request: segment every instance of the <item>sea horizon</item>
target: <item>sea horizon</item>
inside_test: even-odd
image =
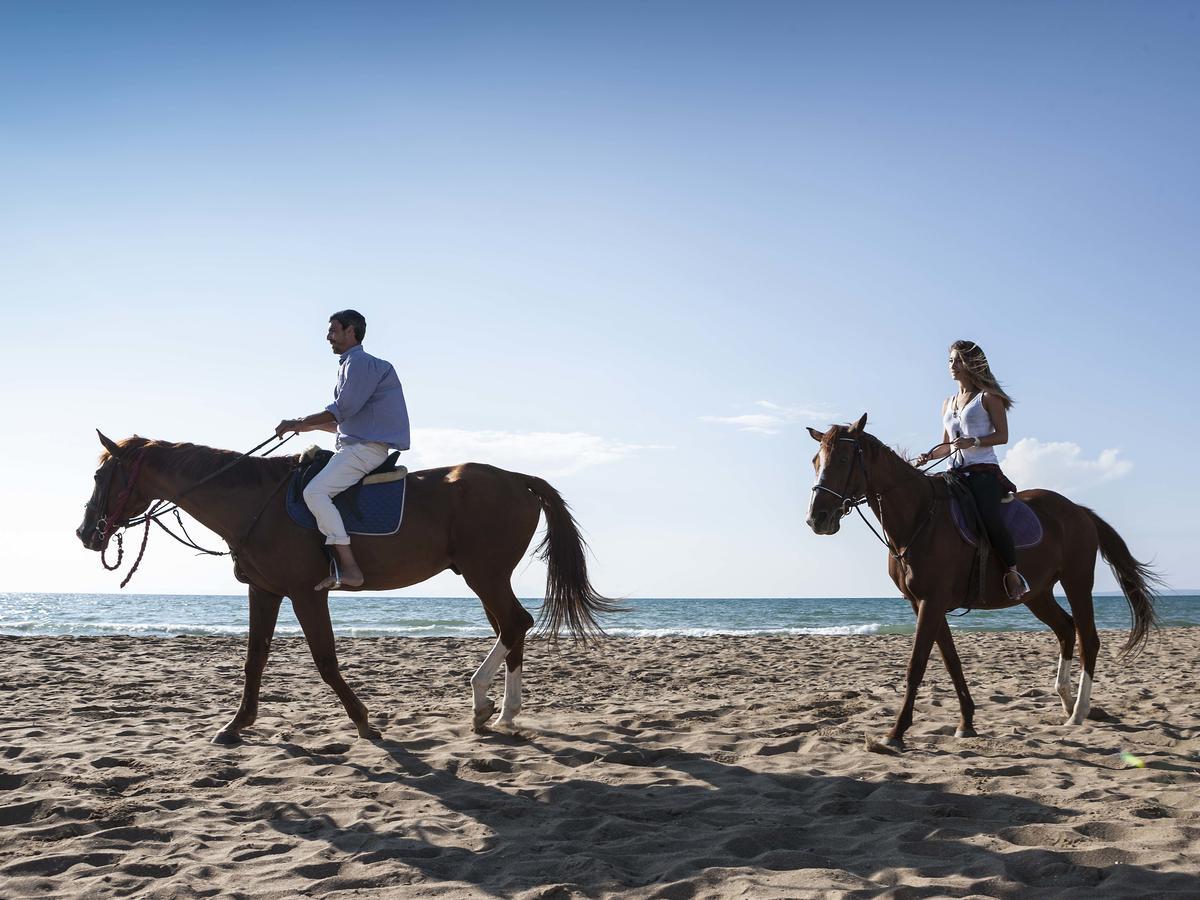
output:
[[[916,624],[909,603],[897,595],[888,597],[807,597],[621,598],[628,611],[604,618],[603,625],[609,635],[617,637],[911,634]],[[246,594],[162,594],[47,592],[0,592],[0,635],[9,636],[245,636],[249,625]],[[493,633],[476,597],[419,597],[368,593],[332,595],[329,609],[335,633],[343,637],[491,637]],[[951,628],[960,631],[1048,631],[1023,605],[1001,610],[973,610],[950,616]],[[1193,593],[1162,592],[1156,605],[1161,624],[1168,627],[1200,627],[1200,590]],[[1128,606],[1122,594],[1106,592],[1093,595],[1098,628],[1127,630],[1130,620]],[[285,602],[275,634],[287,637],[301,634],[300,629]],[[542,598],[521,598],[522,602],[536,617]]]

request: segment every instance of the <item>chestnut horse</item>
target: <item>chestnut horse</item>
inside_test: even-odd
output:
[[[360,590],[388,590],[417,584],[448,568],[460,574],[479,598],[498,639],[471,679],[474,729],[482,729],[496,710],[487,690],[502,665],[507,665],[499,724],[511,727],[521,705],[521,673],[525,636],[535,621],[512,592],[510,576],[525,555],[543,512],[547,521],[546,537],[537,549],[549,565],[542,624],[553,638],[561,629],[580,639],[599,633],[596,616],[618,610],[613,601],[593,591],[586,572],[585,548],[570,510],[557,491],[544,480],[478,463],[408,473],[403,523],[394,536],[354,536],[354,550],[367,579]],[[361,737],[378,737],[364,706],[339,673],[326,592],[312,589],[328,569],[320,533],[297,526],[284,510],[284,487],[299,457],[241,459],[233,452],[184,443],[178,444],[133,437],[117,443],[99,435],[105,449],[78,536],[89,550],[103,551],[113,533],[158,500],[172,500],[229,544],[236,578],[249,586],[249,631],[242,702],[232,720],[212,739],[217,743],[237,743],[239,733],[256,719],[260,686],[282,597],[289,596],[320,676],[336,693]]]
[[[1048,490],[1025,490],[1016,496],[1031,507],[1043,525],[1043,540],[1034,547],[1019,551],[1019,566],[1031,589],[1021,600],[1010,600],[1003,589],[1000,562],[990,553],[983,597],[979,599],[979,577],[972,578],[975,550],[962,539],[951,517],[949,485],[942,478],[927,476],[864,430],[866,414],[851,426],[834,426],[824,433],[808,429],[821,446],[814,460],[816,476],[807,522],[816,534],[834,534],[840,529],[840,519],[859,503],[866,502],[880,523],[889,551],[889,575],[918,615],[903,705],[885,743],[902,750],[904,734],[911,724],[915,699],[933,645],[936,641],[959,698],[961,717],[956,737],[974,736],[974,708],[945,614],[962,605],[995,610],[1023,603],[1057,635],[1060,651],[1055,687],[1071,725],[1082,725],[1089,712],[1091,690],[1100,643],[1094,619],[1092,592],[1097,551],[1111,567],[1132,611],[1132,628],[1121,657],[1142,645],[1155,621],[1153,584],[1161,583],[1152,569],[1134,559],[1120,535],[1092,511]],[[1076,635],[1083,667],[1078,696],[1072,708],[1070,669]],[[1062,585],[1073,614],[1065,613],[1051,593],[1056,582]]]

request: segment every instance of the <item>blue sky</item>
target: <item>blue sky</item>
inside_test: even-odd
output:
[[[1053,486],[1097,510],[1178,587],[1198,587],[1195,454],[1200,229],[1199,9],[1190,4],[827,4],[208,4],[191,9],[121,3],[68,7],[34,4],[0,11],[0,296],[11,338],[2,365],[16,401],[4,430],[10,477],[1,482],[2,525],[3,590],[115,590],[117,580],[73,539],[98,449],[92,428],[243,449],[261,441],[280,418],[320,409],[331,390],[336,363],[322,339],[330,311],[355,306],[369,318],[368,349],[396,363],[415,424],[411,467],[477,460],[546,475],[572,503],[592,543],[597,586],[627,596],[891,596],[882,550],[861,526],[819,538],[805,527],[813,445],[803,428],[870,414],[874,434],[915,451],[938,441],[947,343],[962,336],[980,342],[1015,398],[1009,471],[1022,486]],[[226,563],[194,558],[158,534],[131,588],[176,593],[240,593]],[[462,595],[466,586],[448,574],[405,593]],[[533,562],[516,579],[521,595],[539,595],[543,570]]]

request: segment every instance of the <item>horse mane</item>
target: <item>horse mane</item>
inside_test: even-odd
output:
[[[117,442],[122,451],[143,449],[159,470],[165,473],[175,474],[197,482],[213,474],[239,457],[239,453],[191,443],[161,441],[135,435]],[[277,483],[296,462],[298,457],[294,455],[276,458],[248,457],[210,482],[231,488],[254,487]],[[101,466],[112,456],[106,449],[99,457]]]
[[[897,461],[909,465],[907,452],[902,448],[889,446],[877,437],[865,431],[854,432],[852,436],[849,430],[849,426],[835,426],[823,435],[820,446],[831,454],[836,447],[836,443],[839,438],[851,436],[858,438],[868,447],[881,450],[895,457]]]

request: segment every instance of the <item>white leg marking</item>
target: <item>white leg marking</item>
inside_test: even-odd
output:
[[[488,702],[487,692],[497,672],[502,665],[508,649],[498,638],[495,644],[483,662],[471,678],[471,682],[473,693],[474,706],[477,711],[486,706]]]
[[[1058,666],[1055,684],[1055,690],[1061,699],[1064,712],[1070,714],[1072,710],[1072,698],[1070,677],[1071,659],[1059,656]]]
[[[515,717],[521,709],[521,667],[510,670],[506,669],[505,678],[505,688],[501,711],[498,724],[512,726]]]
[[[1080,725],[1085,722],[1090,708],[1090,697],[1092,685],[1092,679],[1085,671],[1081,677],[1078,696],[1073,713],[1066,724],[1073,725]]]

